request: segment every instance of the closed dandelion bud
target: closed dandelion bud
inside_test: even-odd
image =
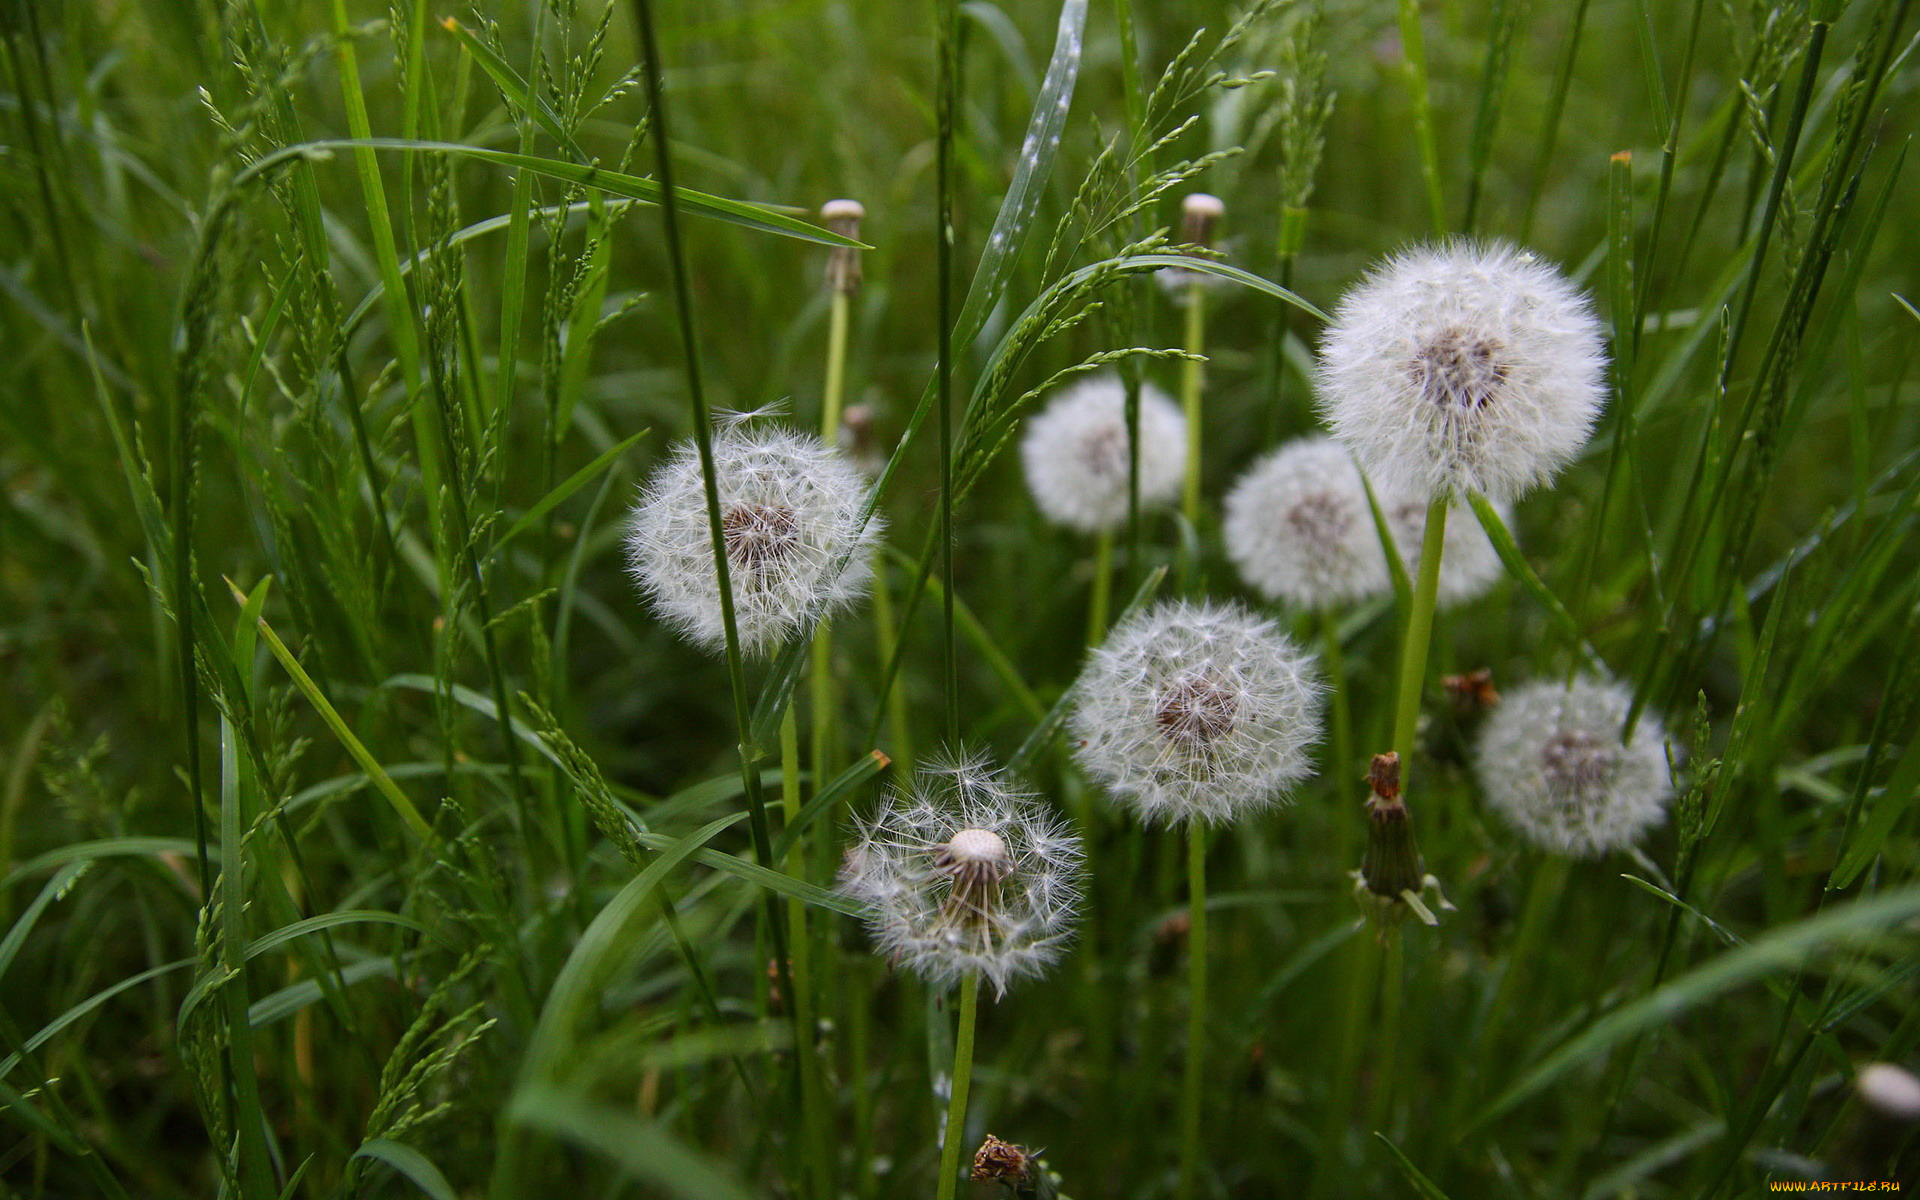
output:
[[[1880,1118],[1897,1124],[1910,1126],[1920,1123],[1920,1077],[1898,1065],[1884,1062],[1875,1062],[1862,1067],[1856,1075],[1855,1086],[1863,1105]]]
[[[1463,716],[1488,713],[1500,703],[1500,695],[1494,685],[1491,669],[1482,668],[1471,672],[1444,676],[1442,680],[1443,689],[1452,701],[1456,714]]]
[[[1915,1126],[1920,1126],[1920,1077],[1903,1067],[1889,1062],[1875,1062],[1860,1067],[1853,1083],[1862,1108],[1860,1114],[1839,1140],[1830,1163],[1838,1177],[1868,1180],[1911,1178]]]
[[[892,790],[871,819],[862,823],[841,871],[841,891],[870,905],[869,930],[879,949],[896,964],[942,988],[970,974],[977,974],[1001,993],[1015,977],[1040,975],[1059,958],[1071,937],[1081,899],[1082,842],[1032,794],[978,756],[923,765],[906,788]]]
[[[1259,460],[1243,475],[1226,498],[1223,534],[1227,552],[1247,584],[1266,598],[1312,608],[1348,604],[1388,590],[1389,576],[1362,476],[1348,449],[1327,437],[1308,437],[1289,442]]]
[[[1544,850],[1579,857],[1594,857],[1633,845],[1646,830],[1661,823],[1674,788],[1660,724],[1650,716],[1641,717],[1630,740],[1623,742],[1620,734],[1633,699],[1627,687],[1600,679],[1582,676],[1569,684],[1538,682],[1511,691],[1482,727],[1474,766],[1488,804],[1525,838]]]
[[[1272,621],[1253,615],[1238,605],[1162,602],[1124,621],[1092,655],[1075,688],[1073,722],[1079,764],[1119,804],[1147,823],[1223,823],[1286,800],[1294,785],[1313,774],[1309,752],[1321,732],[1322,691],[1313,657],[1296,647]]]
[[[849,295],[859,290],[862,282],[860,251],[849,247],[836,247],[831,250],[826,275],[826,283],[831,290]],[[865,211],[862,203],[851,199],[835,199],[822,206],[819,214],[832,232],[858,241],[860,227]]]
[[[1224,202],[1214,195],[1203,193],[1188,194],[1182,203],[1181,242],[1200,251],[1211,250],[1217,228],[1225,210]],[[1223,277],[1209,272],[1175,268],[1165,268],[1156,273],[1156,282],[1178,303],[1184,303],[1192,286],[1197,285],[1208,288],[1220,287],[1230,282]]]
[[[1061,390],[1045,409],[1029,420],[1020,446],[1026,479],[1036,504],[1049,521],[1088,534],[1114,532],[1127,522],[1129,510],[1129,442],[1125,406],[1126,387],[1117,374],[1103,373],[1076,382]],[[1161,390],[1143,382],[1139,394],[1139,493],[1143,509],[1170,503],[1179,493],[1185,470],[1187,428],[1181,412]]]
[[[712,445],[722,529],[738,633],[744,652],[761,654],[855,601],[867,588],[872,554],[884,524],[877,515],[862,524],[867,484],[843,456],[816,437],[767,426],[754,428],[738,417],[715,430]],[[694,442],[679,444],[648,483],[628,522],[626,542],[631,573],[662,619],[692,641],[713,649],[724,645],[724,623],[700,461]]]
[[[1374,756],[1368,776],[1371,792],[1365,808],[1369,834],[1360,869],[1354,873],[1356,895],[1370,903],[1369,911],[1387,925],[1396,924],[1411,912],[1426,924],[1435,925],[1437,919],[1421,897],[1430,890],[1445,910],[1453,907],[1440,892],[1438,880],[1426,872],[1414,837],[1410,812],[1401,795],[1399,755],[1390,752]]]
[[[1353,449],[1371,479],[1423,499],[1442,493],[1482,492],[1493,500],[1510,500],[1553,477],[1583,446],[1602,407],[1605,356],[1600,325],[1586,298],[1551,265],[1511,246],[1456,240],[1403,251],[1370,274],[1343,298],[1321,344],[1317,378],[1320,407],[1334,435]]]
[[[1437,594],[1438,605],[1445,607],[1474,600],[1485,594],[1503,575],[1504,565],[1469,504],[1452,504],[1445,527]],[[1415,570],[1421,551],[1428,506],[1427,497],[1390,489],[1378,497],[1398,554],[1410,574]],[[1510,507],[1503,501],[1494,501],[1494,506],[1504,522],[1510,521]]]
[[[1060,1177],[1041,1158],[1042,1151],[1033,1151],[1007,1142],[989,1133],[976,1152],[969,1177],[973,1183],[989,1182],[1001,1184],[1014,1196],[1026,1200],[1068,1200],[1058,1192]]]
[[[1191,193],[1182,202],[1182,242],[1203,248],[1211,246],[1216,225],[1224,215],[1225,203],[1216,196],[1205,193]]]

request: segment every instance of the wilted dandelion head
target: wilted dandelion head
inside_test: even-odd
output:
[[[1105,373],[1082,379],[1061,390],[1045,409],[1028,421],[1021,448],[1026,480],[1038,507],[1050,521],[1084,533],[1112,532],[1128,519],[1129,442],[1125,411],[1125,385],[1117,374]],[[1179,493],[1184,471],[1187,431],[1182,413],[1162,391],[1143,382],[1139,393],[1140,415],[1139,484],[1143,508],[1169,503]]]
[[[1600,326],[1587,300],[1553,266],[1511,246],[1454,240],[1400,252],[1345,295],[1321,344],[1318,371],[1319,404],[1335,436],[1353,448],[1371,478],[1420,496],[1476,491],[1509,500],[1552,477],[1584,444],[1603,404],[1604,351]]]
[[[1225,499],[1224,537],[1227,551],[1246,583],[1269,599],[1313,607],[1346,604],[1386,590],[1389,582],[1378,533],[1359,468],[1347,448],[1327,437],[1307,437],[1290,442],[1257,461],[1242,477]]]
[[[1056,960],[1070,939],[1079,908],[1083,853],[1080,840],[1035,795],[977,755],[923,765],[906,787],[891,790],[872,819],[861,823],[840,875],[842,891],[872,906],[868,924],[877,946],[896,964],[943,988],[976,973],[1000,992],[1016,977],[1040,974]]]
[[[872,552],[884,524],[877,515],[861,524],[867,484],[842,455],[816,437],[735,419],[714,430],[713,451],[723,533],[739,637],[745,652],[763,652],[857,598],[867,586]],[[698,448],[689,440],[677,446],[648,483],[629,520],[626,537],[630,571],[661,617],[691,640],[714,649],[724,644],[724,625]]]
[[[1175,601],[1158,604],[1122,622],[1094,652],[1075,688],[1074,731],[1080,765],[1121,804],[1149,823],[1223,822],[1284,800],[1292,786],[1312,773],[1309,751],[1320,731],[1321,692],[1312,657],[1298,649],[1273,623],[1236,606]]]
[[[1443,606],[1471,601],[1486,593],[1503,573],[1503,563],[1471,507],[1464,503],[1451,504],[1444,535],[1437,601]],[[1387,490],[1377,496],[1394,538],[1396,550],[1410,575],[1415,569],[1422,547],[1428,503],[1426,496],[1402,490]],[[1492,501],[1503,522],[1510,521],[1511,509],[1504,501]]]
[[[1583,676],[1570,683],[1536,682],[1509,692],[1485,722],[1479,741],[1476,769],[1487,802],[1527,839],[1544,849],[1579,857],[1593,857],[1632,845],[1646,830],[1662,822],[1674,786],[1659,722],[1642,716],[1630,741],[1623,742],[1620,733],[1631,704],[1631,692],[1620,684]]]

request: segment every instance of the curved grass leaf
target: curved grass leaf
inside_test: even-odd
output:
[[[459,1200],[459,1196],[436,1165],[419,1151],[402,1143],[385,1138],[378,1138],[366,1142],[353,1152],[352,1158],[366,1158],[383,1163],[410,1181],[432,1200]]]
[[[662,187],[654,180],[601,167],[449,142],[386,138],[314,140],[289,147],[280,154],[298,152],[311,159],[342,149],[444,154],[471,158],[501,166],[519,168],[582,187],[598,189],[611,195],[657,204]],[[766,207],[676,187],[676,199],[687,211],[742,227],[824,245],[860,249],[871,247]],[[266,166],[276,155],[261,159],[254,167]]]
[[[1660,1024],[1670,1023],[1681,1014],[1726,991],[1801,961],[1805,956],[1826,949],[1854,945],[1875,937],[1891,926],[1920,915],[1920,884],[1861,900],[1770,932],[1706,963],[1644,997],[1603,1016],[1532,1069],[1458,1132],[1462,1136],[1509,1112],[1572,1069],[1601,1056],[1624,1039]]]
[[[532,1087],[517,1091],[508,1111],[510,1121],[568,1141],[602,1155],[668,1193],[691,1200],[756,1200],[755,1194],[733,1176],[654,1123],[575,1094],[550,1087]]]

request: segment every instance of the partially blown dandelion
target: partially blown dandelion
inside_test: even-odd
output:
[[[922,766],[907,788],[890,793],[872,819],[863,823],[841,873],[841,890],[872,906],[868,924],[876,944],[892,961],[942,988],[975,974],[1002,992],[1014,977],[1038,975],[1055,962],[1071,938],[1079,904],[1083,855],[1080,840],[1030,792],[977,756]]]
[[[884,524],[877,515],[861,524],[867,485],[843,456],[818,438],[765,425],[754,428],[742,417],[716,429],[712,447],[738,636],[747,653],[764,652],[861,596],[868,583],[872,553]],[[724,643],[724,621],[697,447],[690,440],[677,446],[646,487],[629,520],[626,539],[631,574],[664,619],[692,641],[715,649]]]
[[[1026,479],[1038,507],[1050,521],[1087,534],[1113,533],[1127,522],[1129,506],[1129,444],[1125,408],[1125,386],[1117,374],[1103,373],[1079,381],[1061,390],[1045,409],[1029,420],[1020,448]],[[1143,509],[1169,503],[1179,494],[1189,432],[1181,413],[1163,391],[1144,383],[1140,389],[1139,490]]]
[[[1388,261],[1344,297],[1321,345],[1318,373],[1320,406],[1335,436],[1352,448],[1372,479],[1420,495],[1480,493],[1508,500],[1551,478],[1584,444],[1603,404],[1604,349],[1599,323],[1585,297],[1552,266],[1512,246],[1455,240],[1405,251]]]
[[[1093,655],[1077,686],[1073,722],[1080,764],[1121,803],[1149,823],[1218,823],[1282,801],[1292,786],[1313,773],[1308,752],[1320,733],[1321,689],[1311,656],[1297,648],[1274,623],[1236,606],[1173,601],[1159,604],[1123,622]]]
[[[1479,740],[1476,769],[1487,802],[1525,838],[1544,849],[1577,857],[1594,857],[1632,845],[1647,830],[1661,823],[1674,787],[1659,723],[1643,715],[1630,740],[1622,742],[1620,732],[1633,698],[1624,685],[1584,676],[1568,684],[1537,682],[1511,691],[1487,720]]]
[[[1389,585],[1385,561],[1360,471],[1346,447],[1326,437],[1306,437],[1286,444],[1264,457],[1245,473],[1225,499],[1224,537],[1227,551],[1245,581],[1266,598],[1316,609],[1351,603],[1385,591]]]

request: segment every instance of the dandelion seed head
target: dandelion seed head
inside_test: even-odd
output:
[[[1510,246],[1454,240],[1403,251],[1378,268],[1344,296],[1321,344],[1317,376],[1320,407],[1334,435],[1353,449],[1372,480],[1418,496],[1475,491],[1507,501],[1554,476],[1585,443],[1603,404],[1604,347],[1599,323],[1586,298],[1554,267]]]
[[[1079,910],[1084,856],[1079,838],[1033,794],[979,755],[969,755],[924,765],[904,788],[891,789],[872,818],[860,824],[841,871],[841,891],[870,905],[869,928],[878,948],[896,964],[943,988],[976,973],[1001,993],[1013,978],[1043,974],[1069,943]]]
[[[763,653],[821,618],[852,603],[867,588],[872,552],[884,525],[877,515],[862,525],[866,486],[855,466],[819,438],[741,419],[722,422],[712,437],[723,534],[739,636],[746,653]],[[629,519],[625,538],[630,572],[661,618],[692,641],[712,649],[724,646],[724,625],[698,450],[691,440],[675,447],[647,484]]]
[[[1076,686],[1072,724],[1082,768],[1119,804],[1147,823],[1225,822],[1284,801],[1293,786],[1313,773],[1309,753],[1320,732],[1321,689],[1312,657],[1298,649],[1273,623],[1238,606],[1171,601],[1155,605],[1121,623],[1093,653]]]
[[[1633,699],[1628,688],[1614,682],[1583,676],[1568,684],[1551,681],[1535,682],[1511,691],[1487,719],[1480,736],[1475,767],[1487,803],[1528,840],[1543,849],[1576,857],[1595,857],[1629,846],[1662,821],[1674,787],[1661,727],[1650,715],[1641,717],[1629,742],[1619,736]]]
[[[1113,532],[1128,519],[1129,442],[1125,410],[1125,386],[1117,374],[1105,373],[1078,380],[1062,389],[1042,411],[1029,420],[1020,446],[1026,479],[1037,506],[1050,521],[1084,533]],[[1184,474],[1187,432],[1183,415],[1163,391],[1143,382],[1139,395],[1140,438],[1139,457],[1140,498],[1143,509],[1165,504],[1177,497]]]
[[[1226,497],[1223,533],[1227,551],[1246,583],[1267,598],[1313,608],[1350,603],[1387,590],[1389,578],[1361,473],[1346,447],[1328,437],[1318,436],[1291,441],[1254,463]]]

